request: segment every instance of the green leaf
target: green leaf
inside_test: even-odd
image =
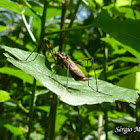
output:
[[[110,46],[113,50],[112,54],[114,55],[115,54],[124,54],[126,51],[124,48],[120,49],[120,43],[113,38],[103,37],[105,38],[101,38],[101,40],[107,43],[108,44],[109,44],[108,48],[110,48]],[[122,45],[122,44],[121,43],[121,45]]]
[[[89,2],[89,7],[91,8],[95,8],[96,6],[95,2],[91,0],[87,0],[88,4]]]
[[[134,18],[138,19],[136,20],[140,19],[140,12],[131,8],[132,7],[118,7],[120,8],[116,8],[115,12],[116,10],[115,14],[114,11],[112,11],[115,15],[122,16],[126,18],[136,19]],[[134,15],[134,13],[135,13],[135,14]]]
[[[20,5],[18,5],[14,2],[13,2],[6,0],[0,0],[0,7],[3,7],[10,10],[15,12],[19,14],[21,14],[21,10],[19,6]]]
[[[140,67],[134,66],[136,67],[124,67],[117,69],[115,69],[112,71],[107,72],[108,79],[110,79],[110,80],[115,78],[115,77],[128,74],[133,73],[137,71],[138,72],[140,72]]]
[[[2,32],[7,29],[7,26],[0,25],[0,32]]]
[[[104,3],[103,0],[95,0],[97,4],[101,7],[103,4]]]
[[[22,132],[21,128],[8,124],[5,124],[4,127],[6,128],[12,133],[17,136],[19,135],[23,135],[23,130]]]
[[[41,133],[36,132],[39,130],[35,130],[37,131],[32,132],[30,136],[32,140],[34,139],[39,140],[43,140],[44,139],[44,135]]]
[[[68,118],[67,119],[66,114],[61,113],[57,113],[56,122],[55,132],[58,133],[59,133],[59,132],[62,127],[62,126]]]
[[[0,73],[7,74],[18,78],[28,83],[32,84],[33,82],[33,77],[25,73],[20,70],[8,67],[2,67],[4,68],[0,68]],[[40,86],[42,85],[37,81],[37,85]]]
[[[139,20],[135,20],[129,19],[122,21],[117,20],[119,19],[115,19],[109,16],[109,15],[106,11],[102,11],[94,21],[93,25],[96,27],[102,28],[104,31],[105,32],[111,35],[117,42],[119,44],[127,50],[132,54],[139,58],[140,58],[140,49],[139,45],[140,31],[139,25],[140,27],[140,22]]]
[[[117,7],[124,6],[130,6],[130,5],[132,1],[130,0],[122,0],[124,1],[120,0],[118,0],[116,1],[116,5]]]
[[[50,17],[55,17],[59,15],[61,15],[61,9],[57,8],[48,8],[47,13],[47,19],[52,18]]]
[[[136,119],[131,117],[125,117],[127,116],[123,117],[119,117],[118,119],[114,119],[110,118],[109,121],[111,121],[115,123],[118,123],[124,126],[129,127],[127,126],[131,127],[135,127]]]
[[[36,78],[38,80],[46,87],[53,92],[58,95],[59,99],[68,104],[78,106],[76,105],[91,104],[95,104],[105,102],[113,102],[120,99],[125,101],[134,103],[138,97],[136,91],[116,86],[110,83],[108,83],[104,81],[98,80],[98,86],[100,93],[95,91],[96,89],[96,83],[94,78],[91,78],[90,83],[90,87],[89,87],[87,82],[80,81],[76,81],[72,78],[69,78],[68,89],[70,90],[67,90],[65,86],[67,81],[67,77],[54,74],[49,68],[49,63],[45,57],[41,55],[37,55],[39,56],[34,60],[36,61],[30,61],[30,60],[33,60],[36,55],[36,53],[35,53],[30,57],[28,61],[29,61],[31,62],[23,62],[17,61],[8,55],[8,53],[4,53],[7,58],[7,60],[20,69]],[[29,54],[32,52],[28,52],[14,48],[6,47],[8,46],[4,46],[1,48],[3,48],[13,56],[20,59],[21,60],[25,60]]]
[[[36,106],[36,109],[42,110],[46,112],[49,112],[50,108],[49,106]]]
[[[9,93],[3,90],[0,90],[0,102],[4,102],[10,99],[10,97]]]
[[[140,85],[139,87],[140,83],[140,72],[135,72],[137,73],[133,73],[131,74],[126,76],[120,80],[117,84],[119,86],[125,87],[131,89],[136,89],[140,91]]]

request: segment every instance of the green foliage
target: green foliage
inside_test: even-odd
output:
[[[1,24],[0,28],[0,32],[1,32],[7,29],[7,27],[6,26],[2,26]]]
[[[66,0],[54,0],[50,1],[44,0],[0,0],[0,46],[8,50],[0,49],[0,113],[0,139],[5,140],[32,139],[36,139],[40,140],[45,139],[68,139],[72,140],[93,139],[102,139],[104,136],[106,139],[117,140],[134,139],[139,140],[139,135],[135,133],[124,134],[122,133],[115,133],[116,126],[129,127],[140,126],[140,101],[136,92],[139,90],[140,54],[139,40],[140,36],[140,4],[139,0],[118,0],[114,1],[110,0],[106,1],[100,0],[77,0],[69,1],[69,5],[65,4]],[[35,48],[43,38],[49,39],[54,52],[59,50],[62,42],[62,49],[74,62],[88,58],[93,57],[96,70],[96,74],[98,78],[98,84],[99,90],[103,93],[96,93],[95,79],[91,77],[90,84],[94,91],[87,84],[87,82],[79,81],[75,81],[69,74],[68,83],[68,91],[66,90],[67,76],[67,70],[56,66],[54,61],[48,49],[42,44],[37,51],[44,55],[40,55],[33,61],[29,62],[21,61],[17,61],[18,59],[25,60],[27,57]],[[79,66],[86,76],[94,77],[95,73],[91,62],[87,63],[85,62]],[[35,57],[36,53],[34,52],[27,61],[31,60]]]
[[[116,19],[111,18],[107,12],[108,11],[102,11],[96,19],[93,24],[97,27],[98,27],[102,28],[105,32],[109,34],[116,39],[118,44],[123,47],[131,53],[137,57],[140,58],[140,51],[139,42],[140,32],[139,28],[140,22],[139,20],[134,20],[128,19],[124,21],[120,21]]]
[[[19,6],[19,5],[14,2],[5,0],[1,0],[0,2],[0,6],[15,12],[19,14],[21,14],[21,10]]]
[[[126,87],[132,89],[136,89],[140,91],[140,86],[139,88],[140,82],[140,72],[135,72],[137,73],[133,73],[126,76],[120,80],[117,84],[118,85],[124,87]]]
[[[29,75],[28,75],[20,70],[12,68],[6,67],[2,67],[4,68],[0,68],[0,73],[7,74],[18,78],[24,81],[25,82],[32,84],[33,80],[33,77]],[[38,81],[37,85],[40,86],[38,85],[42,86],[41,85]]]
[[[10,99],[10,96],[8,92],[1,90],[0,91],[0,102],[4,102]]]
[[[21,135],[23,135],[23,131],[18,127],[13,126],[9,124],[5,124],[4,127],[8,129],[8,130],[16,136]]]

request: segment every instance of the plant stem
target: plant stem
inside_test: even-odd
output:
[[[35,101],[35,91],[36,85],[36,81],[35,77],[33,83],[32,96],[31,103],[29,113],[29,120],[28,124],[29,130],[27,135],[26,140],[29,140],[30,138],[30,133],[32,132],[33,126],[34,109]],[[41,19],[41,31],[40,38],[42,39],[44,35],[45,24],[46,16],[47,1],[45,0],[43,12]],[[22,15],[23,19],[23,20],[30,35],[34,43],[36,43],[36,40],[30,29],[31,28],[29,28],[24,15]],[[38,47],[37,50],[38,54],[40,51],[40,47]]]
[[[104,113],[105,124],[105,128],[104,131],[105,129],[106,140],[108,140],[108,113],[106,109],[105,108]]]
[[[22,14],[22,18],[26,27],[29,34],[31,38],[34,43],[36,42],[36,39],[33,34],[29,26],[25,17],[23,13]]]
[[[104,47],[104,80],[107,81],[107,63],[108,55],[108,51],[107,47]]]
[[[45,132],[45,136],[44,140],[53,140],[55,135],[55,123],[56,117],[57,103],[57,95],[55,94],[53,94],[53,97],[51,101],[51,105],[48,121],[47,126]]]
[[[62,15],[61,19],[61,23],[60,27],[61,31],[63,29],[65,29],[65,25],[66,15],[66,11],[69,4],[69,0],[64,0],[64,2],[62,6],[62,14],[60,15]],[[65,32],[61,32],[60,35],[60,39],[59,50],[62,51],[63,50],[64,40],[65,36]]]
[[[41,28],[40,39],[41,41],[44,37],[45,33],[45,28],[46,14],[48,4],[47,0],[45,0],[44,3],[44,7],[43,12],[41,18]],[[37,52],[40,52],[41,50],[41,45],[36,49],[38,49]]]
[[[53,94],[53,97],[51,101],[51,105],[48,121],[47,126],[45,132],[45,136],[44,140],[53,140],[55,135],[55,122],[56,118],[57,104],[57,95],[55,94]],[[62,6],[62,14],[61,23],[61,27],[59,28],[64,29],[65,29],[65,23],[66,15],[66,11],[69,1],[70,0],[64,0],[64,2]],[[61,50],[62,52],[64,42],[65,34],[64,32],[61,32],[60,37],[60,43],[59,50]]]
[[[84,29],[93,27],[93,24],[91,24],[84,26],[76,27],[65,29],[58,30],[46,33],[45,35],[47,36],[50,35],[57,33],[66,32],[77,30],[83,30]]]
[[[82,0],[80,0],[78,1],[73,14],[72,13],[72,17],[69,25],[68,28],[71,28],[73,23],[76,16],[76,14],[80,5],[81,1]]]
[[[98,140],[102,139],[101,138],[102,133],[103,129],[103,115],[101,113],[98,117]]]
[[[139,115],[140,109],[140,98],[138,98],[136,102],[136,126],[140,126],[140,113]]]
[[[31,131],[32,131],[33,126],[32,122],[33,123],[34,110],[35,98],[35,93],[36,83],[36,79],[34,78],[32,89],[32,93],[31,102],[29,113],[29,119],[28,124],[29,130],[27,134],[26,140],[29,140]],[[22,12],[22,17],[24,22],[29,34],[32,39],[32,40],[34,43],[35,45],[36,43],[36,39],[33,34],[31,30],[30,31],[30,27],[29,27],[25,17],[23,13]]]
[[[43,39],[44,38],[45,28],[46,14],[48,4],[47,0],[45,0],[43,12],[41,18],[41,30],[40,39]]]
[[[40,17],[39,13],[35,11],[29,3],[25,0],[23,0],[23,1],[28,8],[36,15],[39,17]]]
[[[29,140],[31,131],[33,127],[33,123],[32,125],[33,121],[34,111],[35,100],[34,102],[35,97],[35,93],[36,83],[36,79],[34,78],[33,84],[32,95],[30,108],[29,113],[29,120],[28,124],[29,130],[27,134],[26,140]]]
[[[107,73],[106,75],[107,71],[107,64],[108,54],[108,50],[106,46],[104,48],[104,80],[107,81]],[[105,126],[105,130],[106,140],[108,140],[108,117],[107,110],[108,109],[104,108],[104,112]],[[107,104],[106,105],[107,107]]]

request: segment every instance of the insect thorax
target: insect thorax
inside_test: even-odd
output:
[[[63,64],[64,66],[65,61],[69,60],[69,58],[64,52],[60,51],[56,52],[55,54],[57,58],[57,64],[62,66]]]

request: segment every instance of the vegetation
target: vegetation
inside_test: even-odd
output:
[[[140,2],[137,0],[127,0],[123,1],[119,0],[114,1],[112,0],[105,1],[101,0],[54,0],[50,1],[46,0],[9,0],[1,0],[0,3],[0,55],[0,113],[0,138],[3,140],[35,139],[40,140],[51,140],[55,139],[82,140],[96,139],[101,140],[105,139],[118,140],[122,140],[133,139],[138,140],[140,137],[140,102],[138,97],[140,78],[140,49],[139,45],[140,31]],[[90,87],[88,86],[88,82],[76,81],[69,74],[68,81],[68,90],[66,89],[67,77],[67,69],[61,67],[56,64],[49,50],[42,41],[44,37],[50,41],[53,52],[60,51],[64,52],[75,62],[93,57],[96,70],[96,75],[98,79],[98,86],[99,92],[96,91],[96,86],[95,73],[92,62],[77,64],[87,77],[90,76],[91,80],[89,81]]]

